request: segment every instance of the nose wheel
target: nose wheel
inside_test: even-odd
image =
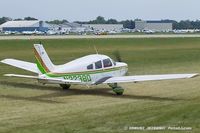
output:
[[[112,84],[107,84],[112,88],[113,92],[114,92],[118,95],[123,95],[124,89],[120,86],[116,85],[118,84],[116,83]]]

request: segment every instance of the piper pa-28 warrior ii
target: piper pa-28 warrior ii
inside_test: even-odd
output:
[[[191,78],[196,76],[199,74],[177,74],[155,75],[148,75],[130,76],[126,76],[128,69],[128,64],[121,62],[116,62],[109,57],[105,55],[97,54],[88,55],[74,60],[62,65],[54,65],[51,61],[42,45],[40,44],[34,44],[34,52],[36,60],[36,63],[32,63],[18,60],[14,59],[5,59],[0,62],[19,68],[38,74],[38,76],[23,75],[15,74],[6,74],[3,76],[15,77],[35,79],[39,82],[45,84],[58,84],[64,89],[68,89],[72,84],[85,85],[93,85],[106,84],[110,86],[114,92],[118,95],[122,95],[124,91],[123,87],[118,86],[118,83],[137,82],[148,81],[163,80],[172,79]]]

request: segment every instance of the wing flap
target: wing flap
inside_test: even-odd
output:
[[[27,78],[31,79],[35,79],[41,81],[42,83],[46,83],[59,84],[81,84],[82,82],[78,80],[72,80],[60,79],[54,78],[42,77],[34,76],[26,75],[12,74],[6,74],[3,76],[12,77]]]
[[[51,78],[47,77],[49,78],[45,77],[43,78],[38,78],[38,79],[47,83],[58,84],[78,84],[83,83],[81,81],[77,80],[69,80],[63,79]]]
[[[33,72],[34,73],[38,73],[38,69],[36,64],[35,63],[27,62],[19,60],[13,59],[5,59],[1,61],[2,63],[16,67],[22,69]]]
[[[197,76],[199,74],[167,74],[165,75],[147,75],[133,76],[129,76],[113,77],[108,79],[104,82],[102,83],[119,83],[134,82],[150,81],[163,80],[177,79],[190,78]]]

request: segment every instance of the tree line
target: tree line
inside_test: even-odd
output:
[[[115,19],[110,18],[112,19],[105,20],[105,18],[101,16],[98,16],[95,20],[85,21],[75,21],[76,23],[83,24],[123,24],[123,26],[124,28],[133,29],[135,28],[135,21],[139,21],[142,19],[128,20],[118,21]],[[184,20],[177,22],[179,21],[171,20],[160,20],[163,22],[171,22],[173,25],[173,29],[200,29],[200,20],[192,21],[188,20]],[[17,21],[22,20],[39,20],[33,17],[27,17],[14,19],[7,17],[1,17],[0,20],[0,24],[2,24],[8,21],[15,20]],[[62,20],[58,20],[46,21],[47,23],[54,24],[60,24],[67,23],[68,21],[64,19]]]
[[[123,26],[124,28],[133,29],[135,28],[135,21],[141,21],[141,19],[129,20],[118,21],[115,19],[111,19],[105,20],[104,17],[100,16],[99,16],[94,20],[85,22],[77,21],[75,22],[82,24],[123,24]],[[167,20],[161,20],[161,22],[163,22],[172,23],[173,27],[173,29],[200,29],[200,20],[192,21],[188,20],[184,20],[180,21],[179,22],[174,20],[170,20],[166,19]]]
[[[0,24],[2,24],[8,21],[15,20],[15,21],[26,20],[38,20],[38,19],[31,17],[24,17],[23,19],[21,18],[14,19],[7,17],[1,17],[0,20]]]

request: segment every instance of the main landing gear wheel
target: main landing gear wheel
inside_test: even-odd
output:
[[[123,95],[124,89],[121,87],[116,84],[118,83],[113,83],[115,84],[108,84],[117,95]]]
[[[62,90],[66,90],[69,89],[71,85],[69,84],[60,84],[60,86],[64,89]]]

